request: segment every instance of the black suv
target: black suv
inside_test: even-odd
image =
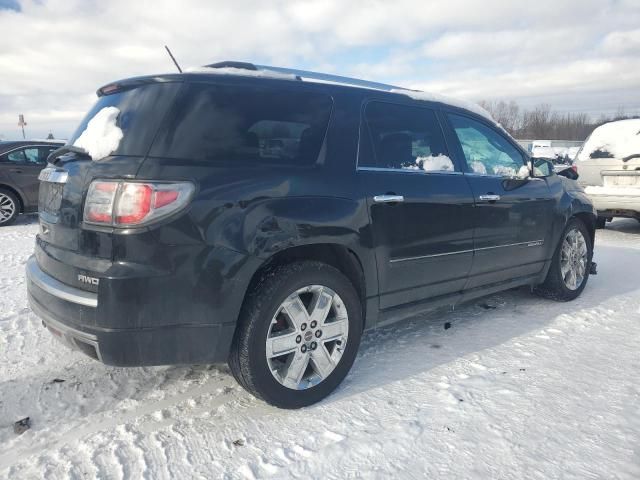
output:
[[[396,321],[436,307],[455,304],[498,291],[526,285],[551,298],[570,301],[582,293],[590,273],[596,214],[590,201],[574,181],[557,176],[548,162],[531,160],[518,144],[479,109],[432,98],[422,93],[351,79],[237,63],[222,63],[196,72],[150,76],[119,81],[98,90],[98,101],[68,143],[49,158],[51,165],[41,173],[40,232],[26,268],[30,304],[56,338],[107,364],[122,366],[228,363],[236,379],[250,392],[276,406],[294,409],[320,400],[337,387],[354,362],[363,330]],[[102,138],[90,138],[95,131],[107,132],[112,146],[103,158],[94,147]]]
[[[13,222],[19,213],[27,213],[36,211],[38,203],[38,190],[39,184],[38,175],[45,166],[48,155],[61,146],[65,142],[45,141],[2,141],[0,145],[0,226],[4,226]]]

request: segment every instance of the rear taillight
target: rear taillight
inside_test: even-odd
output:
[[[90,185],[84,207],[84,222],[90,224],[121,227],[146,225],[158,219],[172,214],[186,206],[189,202],[195,189],[194,185],[189,182],[160,183],[105,180],[95,180]]]
[[[570,168],[576,172],[577,174],[578,172],[578,166],[576,164],[572,164]]]

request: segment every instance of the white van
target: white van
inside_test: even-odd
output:
[[[586,141],[576,157],[580,176],[578,180],[592,200],[598,212],[598,226],[602,228],[614,217],[628,217],[640,220],[640,119],[630,119],[606,123],[596,128]]]

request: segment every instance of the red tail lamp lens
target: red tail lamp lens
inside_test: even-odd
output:
[[[135,224],[140,222],[148,215],[151,210],[151,199],[153,191],[152,187],[146,184],[124,183],[116,207],[115,224]]]

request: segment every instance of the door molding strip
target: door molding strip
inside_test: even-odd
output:
[[[426,255],[411,257],[397,258],[389,260],[389,263],[398,263],[408,261],[439,257],[453,255],[475,252],[502,248],[526,245],[528,247],[538,247],[544,245],[544,239],[522,242],[494,246],[463,250],[452,252],[448,252],[436,254]]]

